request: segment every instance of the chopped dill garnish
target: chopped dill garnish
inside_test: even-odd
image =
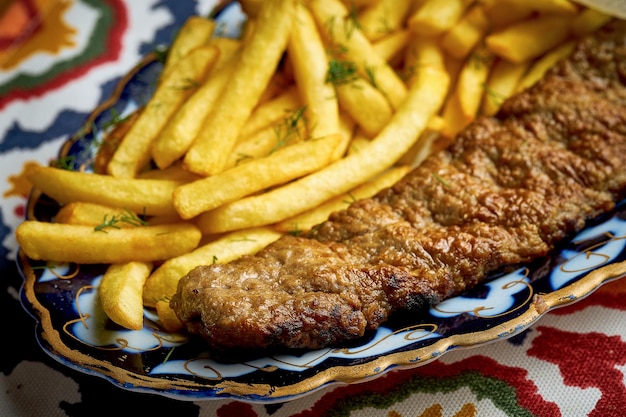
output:
[[[378,89],[375,76],[375,67],[370,66],[366,66],[365,69],[365,71],[369,79],[371,84],[374,88]]]
[[[117,125],[126,121],[132,116],[128,115],[123,117],[119,114],[115,108],[111,108],[110,111],[111,115],[111,119],[108,121],[102,124],[102,130],[106,130]]]
[[[270,150],[270,154],[271,154],[280,148],[287,145],[295,137],[302,139],[302,135],[300,123],[303,122],[306,126],[306,119],[304,115],[307,106],[303,106],[298,109],[289,112],[287,116],[283,119],[281,123],[275,126],[274,129],[277,139],[276,145]]]
[[[325,79],[325,83],[330,83],[334,85],[341,85],[350,83],[358,79],[357,69],[355,64],[352,62],[333,58],[329,60],[328,70]]]
[[[191,78],[185,78],[182,83],[184,84],[171,86],[170,88],[180,90],[188,90],[192,89],[197,88],[202,85],[201,84],[201,83]]]
[[[241,153],[239,153],[237,158],[235,162],[235,165],[237,165],[243,161],[247,160],[248,159],[252,159],[253,157],[252,155]]]
[[[212,263],[215,264],[218,262],[218,257],[215,255],[213,255],[212,259]]]
[[[104,217],[103,222],[99,225],[95,226],[94,231],[100,231],[106,233],[108,233],[103,229],[107,228],[111,228],[120,229],[120,228],[121,227],[116,224],[119,223],[119,219],[114,215],[109,219],[107,214],[105,214]]]
[[[296,237],[302,234],[303,232],[304,231],[299,228],[298,224],[294,224],[294,229],[288,231],[287,233],[293,236],[297,236]]]
[[[450,186],[445,180],[436,173],[432,173],[432,176],[444,186],[444,187],[449,188]]]
[[[483,83],[482,86],[486,93],[488,98],[495,104],[498,105],[502,104],[505,100],[506,96],[497,92],[489,87],[486,83]]]
[[[104,229],[109,228],[120,229],[119,223],[123,223],[138,227],[138,226],[142,226],[147,225],[146,221],[138,217],[128,209],[125,209],[124,213],[118,216],[114,215],[109,218],[107,213],[104,216],[103,222],[99,225],[95,226],[94,231],[100,231],[106,233]]]
[[[348,199],[343,200],[344,203],[348,204],[348,205],[353,203],[353,202],[357,201],[357,198],[350,192],[346,195],[350,198]]]
[[[153,52],[155,56],[156,61],[162,64],[164,64],[167,58],[167,56],[169,52],[169,48],[163,45],[159,45],[154,48]]]
[[[353,34],[355,30],[360,30],[361,26],[358,17],[358,11],[353,1],[352,3],[351,1],[349,13],[344,23],[344,29],[346,38],[350,39]]]
[[[165,365],[171,356],[175,348],[175,346],[174,345],[168,352],[163,362]]]
[[[52,164],[53,167],[66,170],[73,170],[74,168],[74,164],[76,159],[75,155],[67,155],[63,157],[56,159]]]

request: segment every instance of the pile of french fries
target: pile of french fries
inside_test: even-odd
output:
[[[62,205],[53,222],[27,220],[17,229],[17,238],[26,256],[51,263],[110,263],[99,288],[103,309],[113,321],[128,329],[142,329],[144,308],[155,308],[165,330],[177,330],[181,325],[167,304],[180,278],[196,266],[229,261],[256,252],[286,233],[300,233],[323,221],[332,212],[391,185],[432,152],[450,143],[456,134],[480,115],[493,115],[506,98],[536,82],[552,65],[571,51],[577,38],[589,34],[610,20],[610,16],[565,0],[240,0],[248,19],[238,39],[220,37],[216,20],[190,16],[169,49],[154,95],[140,111],[116,125],[106,137],[122,139],[111,149],[103,146],[93,173],[65,170],[54,166],[33,168],[27,175],[33,186]]]

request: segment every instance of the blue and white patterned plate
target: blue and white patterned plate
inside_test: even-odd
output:
[[[450,299],[421,314],[398,316],[372,334],[348,346],[288,354],[223,361],[213,358],[204,343],[183,333],[174,334],[163,331],[153,310],[145,310],[143,330],[125,330],[108,320],[100,305],[97,289],[107,265],[51,265],[20,255],[18,262],[24,281],[21,295],[22,305],[37,319],[37,340],[49,355],[64,364],[83,372],[103,377],[122,388],[188,400],[233,399],[265,403],[288,401],[308,394],[326,385],[365,381],[382,375],[391,369],[410,368],[425,365],[449,351],[460,348],[476,348],[488,343],[508,338],[525,330],[551,309],[576,302],[608,281],[626,276],[626,201],[622,201],[614,212],[597,219],[564,246],[553,256],[519,268],[513,272],[499,275],[461,296]],[[129,114],[142,105],[152,93],[162,65],[153,57],[149,57],[122,81],[111,99],[96,109],[79,133],[67,141],[58,156],[75,169],[90,170],[104,131],[113,119]],[[58,209],[56,202],[35,192],[29,200],[28,219],[51,220]]]

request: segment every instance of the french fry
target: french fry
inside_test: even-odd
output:
[[[554,50],[548,53],[543,56],[533,64],[518,85],[516,92],[517,91],[521,91],[531,86],[541,79],[550,68],[556,64],[557,62],[571,54],[575,45],[573,41],[571,41],[563,44]]]
[[[174,205],[183,219],[189,219],[201,213],[275,185],[281,184],[320,169],[330,163],[333,154],[341,139],[339,133],[318,139],[312,139],[284,147],[264,158],[259,158],[212,176],[178,187],[173,194]]]
[[[197,227],[189,223],[182,223],[166,225],[140,226],[132,228],[98,227],[83,225],[69,225],[32,220],[21,223],[16,230],[16,236],[25,254],[32,259],[59,262],[72,262],[81,264],[108,263],[122,263],[134,261],[148,262],[164,260],[175,257],[193,250],[199,243],[201,234]]]
[[[389,63],[401,53],[406,47],[412,34],[407,30],[398,30],[376,41],[373,45],[374,50],[379,57]]]
[[[309,134],[313,137],[323,137],[328,135],[335,134],[339,131],[339,112],[337,99],[332,86],[325,82],[328,69],[328,65],[326,57],[326,50],[313,18],[308,10],[299,2],[296,8],[296,14],[288,46],[288,52],[295,77],[295,81],[303,101],[307,103],[305,113],[310,130]]]
[[[114,322],[127,329],[134,330],[141,330],[143,326],[143,287],[152,269],[152,263],[148,262],[139,262],[134,261],[125,263],[109,265],[102,278],[98,291],[102,307],[106,315]]]
[[[347,7],[352,7],[356,9],[361,9],[365,7],[371,6],[381,0],[341,0],[345,5]]]
[[[415,36],[410,41],[405,54],[403,71],[408,85],[411,86],[421,70],[428,68],[433,68],[439,70],[445,70],[445,59],[443,51],[440,47],[438,38],[422,37]]]
[[[404,164],[403,166],[393,167],[371,180],[355,188],[348,193],[343,195],[337,196],[326,202],[310,210],[280,222],[275,225],[277,230],[283,232],[295,232],[306,231],[321,223],[328,218],[331,213],[344,209],[352,202],[361,199],[371,197],[381,190],[391,186],[399,180],[410,171],[410,166]]]
[[[179,110],[175,113],[149,147],[150,154],[156,165],[161,169],[168,167],[183,156],[202,127],[203,122],[213,108],[213,106],[225,89],[233,69],[235,59],[231,56],[231,61],[226,62],[218,69],[211,71],[210,77],[191,94]]]
[[[161,325],[166,331],[173,332],[179,331],[183,328],[183,324],[180,320],[176,315],[173,309],[169,306],[169,301],[163,300],[159,300],[156,304],[155,308]]]
[[[422,36],[438,36],[451,29],[461,17],[471,0],[426,0],[414,13],[408,20],[408,26],[413,32]]]
[[[489,21],[483,7],[478,4],[468,10],[460,19],[457,24],[452,27],[441,39],[441,45],[448,54],[455,58],[460,59],[465,58],[484,36],[487,32],[489,28]]]
[[[196,174],[190,172],[184,169],[180,161],[161,169],[152,169],[143,171],[138,174],[136,178],[139,179],[150,179],[176,181],[182,183],[191,182],[202,178],[204,178]]]
[[[282,234],[268,227],[262,227],[253,229],[239,231],[228,234],[184,254],[167,260],[152,273],[144,285],[143,294],[143,301],[145,306],[154,307],[159,300],[169,299],[175,292],[179,280],[195,267],[215,263],[226,263],[247,254],[253,254],[279,238]]]
[[[526,20],[532,16],[534,12],[524,1],[506,1],[496,0],[485,5],[485,10],[489,20],[491,29],[491,32],[496,32],[513,24],[519,22]]]
[[[466,61],[458,76],[457,84],[452,95],[448,100],[444,109],[443,114],[445,125],[441,133],[448,137],[454,137],[457,133],[468,125],[476,116],[480,107],[483,95],[485,83],[489,74],[492,58],[491,53],[483,48],[479,48]]]
[[[113,220],[120,220],[115,223],[117,227],[135,227],[141,225],[143,222],[136,214],[127,209],[123,209],[118,207],[113,207],[82,201],[73,201],[62,206],[54,217],[54,221],[58,223],[65,224],[97,226],[105,222]]]
[[[493,55],[486,48],[478,48],[471,55],[459,74],[457,82],[456,91],[459,96],[459,102],[461,110],[468,121],[472,121],[476,117],[482,98],[485,84],[490,71],[493,59]]]
[[[385,95],[395,110],[404,102],[407,92],[406,87],[400,78],[384,59],[377,55],[372,44],[359,29],[357,24],[350,18],[348,9],[338,0],[311,0],[309,4],[310,9],[319,28],[323,28],[323,35],[328,43],[340,48],[346,59],[355,65],[359,73]]]
[[[357,134],[352,140],[349,145],[348,154],[359,152],[366,148],[370,143],[372,139],[369,138],[361,132],[361,134]]]
[[[275,223],[307,210],[335,196],[346,192],[393,165],[414,143],[426,127],[431,116],[438,111],[448,90],[449,82],[448,73],[428,67],[420,72],[405,101],[396,112],[389,123],[364,151],[351,154],[316,172],[286,185],[260,195],[245,198],[222,206],[198,216],[198,226],[206,233],[215,233]]]
[[[268,84],[283,52],[286,48],[295,9],[295,0],[268,0],[264,1],[255,24],[255,31],[249,43],[244,46],[239,60],[228,82],[229,93],[221,95],[215,104],[215,108],[204,121],[203,126],[185,155],[184,162],[187,169],[201,175],[213,175],[223,170],[228,156],[234,147],[241,130],[246,120],[250,115]]]
[[[571,16],[555,15],[546,15],[530,19],[511,25],[506,28],[491,34],[486,37],[486,45],[497,55],[514,63],[518,63],[534,59],[538,57],[554,47],[564,42],[570,33]]]
[[[200,16],[190,16],[184,23],[178,32],[167,53],[160,79],[163,80],[168,76],[180,60],[184,58],[194,49],[208,44],[211,37],[215,31],[216,23],[214,20],[205,18]]]
[[[590,34],[597,30],[614,18],[610,15],[591,8],[587,8],[580,12],[574,19],[572,23],[572,33],[577,37],[582,37]]]
[[[366,37],[373,42],[374,42],[390,34],[400,31],[412,6],[412,1],[383,0],[379,0],[360,12],[357,18],[360,27]]]
[[[257,107],[246,122],[241,131],[237,142],[238,144],[267,127],[272,126],[279,122],[283,121],[290,113],[294,112],[303,106],[295,86],[287,87],[284,92],[271,100]]]
[[[352,139],[353,139],[356,126],[355,121],[347,113],[343,112],[340,114],[339,127],[339,134],[341,138],[339,144],[335,149],[331,158],[331,161],[334,162],[339,159],[346,155]]]
[[[27,171],[27,177],[33,186],[63,205],[72,201],[83,201],[127,209],[143,215],[172,215],[176,213],[171,197],[175,189],[183,183],[177,181],[152,179],[118,178],[107,175],[95,174],[38,166]]]
[[[348,83],[337,84],[335,87],[341,108],[352,117],[361,128],[370,136],[374,136],[380,132],[389,121],[393,114],[393,109],[383,93],[359,76]],[[362,103],[367,103],[366,107]]]
[[[513,95],[530,65],[528,61],[520,63],[514,63],[501,59],[497,59],[493,66],[486,84],[482,104],[482,108],[481,112],[486,115],[491,115],[495,114],[505,100],[512,95]]]
[[[579,9],[577,5],[569,0],[504,0],[503,3],[510,7],[514,4],[519,3],[535,12],[538,12],[544,14],[568,14],[572,15],[577,13]]]
[[[178,109],[203,80],[210,67],[218,57],[219,51],[213,45],[195,49],[183,59],[179,61],[168,77],[159,84],[154,94],[145,107],[141,114],[117,148],[107,167],[107,172],[114,177],[132,178],[147,165],[150,159],[150,149],[151,145],[171,117],[175,114]]]

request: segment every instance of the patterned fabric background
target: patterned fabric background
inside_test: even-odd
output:
[[[283,416],[370,415],[395,417],[434,416],[583,416],[622,416],[626,406],[626,279],[610,283],[576,304],[550,313],[535,326],[513,339],[470,350],[450,352],[434,363],[416,369],[394,371],[371,382],[324,388],[302,399],[284,404],[263,405],[229,401],[188,402],[123,390],[98,377],[72,370],[48,357],[35,342],[34,321],[20,305],[19,293],[22,280],[15,265],[17,244],[13,233],[23,217],[29,186],[22,173],[31,164],[45,165],[54,158],[64,140],[79,128],[89,112],[110,95],[118,79],[157,45],[170,42],[185,18],[193,14],[207,15],[216,1],[16,0],[0,3],[0,192],[0,255],[2,340],[3,350],[0,361],[0,416],[63,416],[128,415],[227,416]]]

